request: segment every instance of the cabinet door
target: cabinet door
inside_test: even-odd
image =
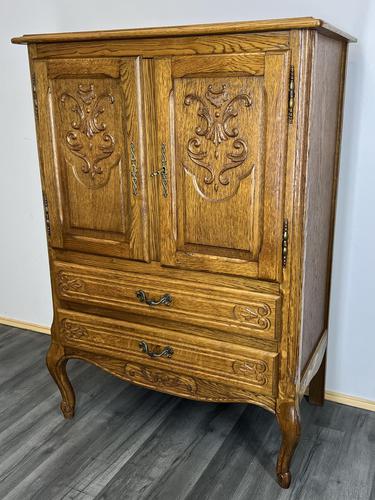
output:
[[[155,63],[156,97],[157,102],[160,192],[161,261],[163,265],[277,280],[281,273],[281,251],[283,192],[287,131],[289,52],[160,58]]]
[[[54,247],[148,261],[147,222],[145,218],[144,176],[143,172],[142,117],[139,58],[113,59],[96,59],[79,59],[40,61],[34,64],[36,89],[38,100],[38,124],[42,171],[51,225],[50,243]]]

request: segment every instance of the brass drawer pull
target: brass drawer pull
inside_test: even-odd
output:
[[[164,357],[162,356],[169,358],[173,355],[174,352],[172,347],[168,346],[164,347],[160,352],[150,351],[148,345],[146,341],[143,340],[139,342],[139,346],[142,352],[146,353],[149,357],[153,358],[160,357]]]
[[[163,305],[169,306],[172,302],[172,297],[171,295],[167,293],[164,295],[158,300],[151,299],[147,297],[147,293],[142,290],[138,290],[136,293],[136,297],[138,298],[140,302],[145,302],[147,305],[152,306],[160,305],[165,304]]]

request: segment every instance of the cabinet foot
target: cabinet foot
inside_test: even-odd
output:
[[[300,424],[299,409],[296,403],[285,402],[279,404],[276,413],[282,436],[282,440],[277,463],[276,472],[279,485],[283,488],[289,488],[291,481],[290,465],[294,452],[299,440],[300,434]]]
[[[60,405],[61,412],[63,413],[64,418],[68,419],[72,419],[74,416],[74,406],[69,405],[66,401],[62,401]]]
[[[53,342],[52,342],[48,351],[46,360],[48,369],[51,375],[58,387],[60,391],[62,399],[60,406],[64,418],[69,419],[73,418],[75,407],[75,394],[66,372],[66,365],[68,360],[65,357],[63,347]]]
[[[281,487],[285,489],[289,488],[291,480],[291,475],[289,471],[288,472],[282,473],[278,473],[277,476],[278,482]]]
[[[310,404],[319,406],[323,406],[325,398],[325,383],[326,361],[326,352],[323,358],[319,369],[315,375],[310,382],[309,387],[309,393],[308,400]]]

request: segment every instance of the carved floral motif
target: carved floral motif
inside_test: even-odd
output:
[[[84,282],[80,279],[71,277],[63,271],[59,271],[57,275],[57,281],[60,292],[80,292],[84,291],[85,286]]]
[[[61,332],[66,338],[74,340],[79,340],[83,338],[88,337],[88,333],[86,328],[78,324],[77,324],[66,318],[61,321]]]
[[[250,96],[245,93],[241,93],[230,99],[226,83],[219,88],[209,85],[205,93],[204,98],[196,94],[185,95],[184,104],[189,107],[194,103],[198,104],[197,116],[203,119],[203,125],[196,126],[195,131],[196,136],[189,139],[187,145],[187,152],[189,160],[206,171],[202,182],[188,163],[184,164],[184,169],[194,177],[195,184],[199,192],[211,201],[219,201],[234,195],[237,191],[241,180],[250,175],[254,165],[248,165],[245,169],[237,170],[234,177],[229,174],[242,165],[247,160],[248,152],[247,142],[238,137],[240,131],[232,124],[232,120],[238,116],[239,106],[250,107],[252,103]],[[220,155],[219,148],[222,143],[232,139],[231,146],[224,156],[226,162],[218,167]],[[214,144],[214,160],[210,159],[208,150],[203,146],[201,137]],[[204,185],[208,186],[212,185],[215,193],[213,196],[208,196]],[[231,189],[220,194],[219,190],[232,183]]]
[[[83,84],[79,84],[75,95],[68,93],[63,93],[60,98],[61,103],[74,115],[70,122],[71,130],[68,130],[65,137],[66,145],[70,152],[82,161],[79,167],[73,166],[76,177],[87,187],[93,189],[101,187],[107,183],[109,179],[111,170],[119,160],[115,158],[110,165],[103,165],[103,161],[111,156],[115,149],[115,139],[107,130],[107,125],[101,117],[114,102],[114,96],[109,92],[105,92],[97,95],[94,88],[94,84],[90,83],[87,87]]]
[[[271,322],[269,318],[271,311],[270,307],[266,304],[262,304],[258,305],[255,304],[251,306],[249,305],[235,305],[233,309],[233,314],[234,318],[241,322],[258,329],[264,330],[268,330],[271,326]]]
[[[233,372],[239,375],[243,375],[251,379],[251,382],[262,386],[267,383],[266,371],[267,373],[268,368],[267,364],[263,361],[259,360],[248,360],[246,361],[236,361],[232,364]]]
[[[149,368],[141,365],[130,363],[125,364],[125,372],[127,376],[135,381],[144,382],[149,382],[165,388],[181,390],[190,394],[195,394],[197,390],[196,383],[193,378],[158,369]]]

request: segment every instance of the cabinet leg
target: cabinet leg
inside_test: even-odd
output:
[[[64,418],[68,419],[73,418],[75,406],[75,396],[73,388],[68,378],[66,370],[67,359],[64,356],[64,349],[56,343],[52,342],[48,351],[46,360],[48,369],[52,377],[56,383],[60,391],[62,399],[60,406]]]
[[[319,369],[315,375],[310,382],[309,389],[309,395],[308,399],[310,404],[321,406],[324,404],[325,386],[326,359],[326,352],[323,358]]]
[[[278,457],[276,472],[279,485],[283,488],[289,488],[291,480],[291,474],[289,469],[293,454],[299,440],[300,434],[300,419],[298,406],[294,403],[285,402],[279,404],[276,413],[279,425],[282,435],[282,441]]]

